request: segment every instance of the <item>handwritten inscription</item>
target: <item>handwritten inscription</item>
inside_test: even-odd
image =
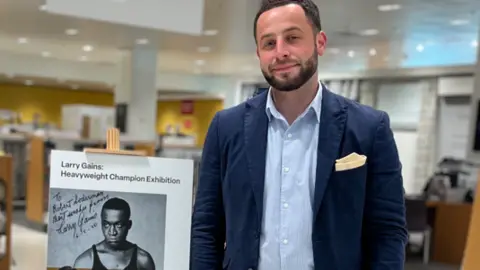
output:
[[[109,195],[99,192],[87,195],[79,193],[68,197],[61,194],[61,192],[58,192],[53,195],[53,200],[51,204],[52,223],[55,227],[56,232],[59,234],[67,234],[71,233],[74,238],[78,238],[88,233],[89,231],[98,227],[98,211],[97,206],[99,206],[105,201],[109,199]]]

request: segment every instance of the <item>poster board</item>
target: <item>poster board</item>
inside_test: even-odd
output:
[[[98,149],[86,152],[61,151],[53,150],[51,156],[51,162],[48,229],[47,270],[70,269],[94,269],[101,264],[108,269],[126,269],[133,264],[143,269],[168,270],[189,270],[190,237],[194,167],[192,160],[145,157],[134,153],[130,156],[128,151],[116,150],[121,154]]]

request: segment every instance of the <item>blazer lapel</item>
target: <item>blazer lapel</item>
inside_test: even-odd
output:
[[[315,187],[313,220],[314,222],[319,211],[327,184],[334,167],[335,161],[338,157],[344,132],[345,124],[347,119],[346,106],[347,106],[343,100],[332,93],[323,86],[321,114],[318,144],[317,157],[316,180]]]
[[[259,225],[261,221],[263,213],[263,202],[264,184],[266,160],[266,153],[268,129],[268,118],[265,110],[268,91],[265,92],[247,101],[246,106],[246,112],[244,120],[244,129],[245,149],[250,177],[252,184],[255,201],[257,207],[258,219]]]

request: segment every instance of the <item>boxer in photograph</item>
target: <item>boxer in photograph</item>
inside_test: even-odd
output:
[[[112,198],[105,202],[102,208],[101,217],[102,232],[105,238],[100,242],[95,244],[84,252],[75,260],[74,268],[86,268],[94,270],[155,270],[155,264],[150,254],[135,244],[127,241],[128,232],[132,227],[132,222],[130,218],[131,214],[130,206],[125,200],[118,198]]]

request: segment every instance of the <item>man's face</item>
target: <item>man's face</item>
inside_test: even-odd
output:
[[[116,247],[125,242],[128,234],[128,232],[131,226],[131,222],[128,218],[123,210],[105,209],[102,212],[102,231],[105,238],[105,242],[112,247]]]
[[[256,34],[257,50],[257,54],[259,58],[262,72],[268,83],[274,88],[281,91],[292,91],[299,88],[309,80],[317,71],[318,55],[323,55],[324,47],[326,40],[326,35],[322,32],[315,34],[313,28],[301,6],[294,4],[284,5],[265,12],[258,18]]]

